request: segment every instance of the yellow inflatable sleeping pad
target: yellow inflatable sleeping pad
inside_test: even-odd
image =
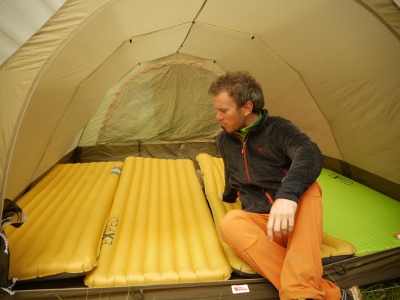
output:
[[[111,207],[113,197],[123,162],[101,162],[97,163],[71,164],[58,164],[23,196],[17,202],[29,217],[21,227],[16,229],[11,226],[6,228],[11,253],[9,277],[21,280],[58,278],[62,278],[81,275],[96,266],[100,243],[108,213]]]
[[[103,237],[98,266],[85,276],[85,285],[92,287],[125,286],[143,284],[189,282],[224,280],[230,278],[232,270],[221,248],[209,209],[192,161],[184,159],[164,159],[129,157],[125,160],[120,181],[117,188],[105,231]]]
[[[219,239],[227,258],[236,274],[246,277],[254,277],[258,276],[257,272],[234,253],[234,252],[222,239],[219,233],[219,223],[229,210],[242,208],[239,197],[234,204],[226,203],[221,200],[219,195],[222,195],[225,186],[224,169],[224,164],[222,158],[213,157],[208,154],[201,153],[196,158],[200,167],[206,196],[212,211],[216,228],[218,233]],[[329,263],[353,256],[356,251],[352,244],[346,241],[330,236],[323,232],[321,252],[321,257],[323,264]]]

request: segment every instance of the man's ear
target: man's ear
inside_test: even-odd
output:
[[[250,114],[253,110],[253,103],[251,101],[247,101],[244,105],[245,110],[245,114],[246,116]]]

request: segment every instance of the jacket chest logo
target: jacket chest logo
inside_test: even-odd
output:
[[[266,147],[256,147],[256,150],[259,152],[266,152]]]

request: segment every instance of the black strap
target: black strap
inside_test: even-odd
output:
[[[3,231],[6,226],[11,225],[17,228],[19,227],[26,221],[27,217],[23,210],[13,201],[9,199],[5,199],[4,202],[3,207],[3,211],[1,225],[1,230],[0,232],[4,232]]]

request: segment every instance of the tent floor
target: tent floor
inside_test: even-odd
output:
[[[6,296],[1,299],[12,299],[16,300],[23,299],[135,299],[140,300],[163,299],[235,299],[250,299],[278,299],[278,293],[269,281],[263,278],[250,279],[233,276],[228,280],[224,281],[166,284],[133,286],[129,287],[87,288],[83,283],[83,276],[69,279],[37,282],[21,282],[16,285],[14,296]],[[360,257],[356,257],[324,266],[324,277],[335,282],[344,289],[354,285],[361,286],[398,278],[400,273],[400,247]],[[245,294],[232,294],[232,287],[236,285],[247,285],[249,292]]]

